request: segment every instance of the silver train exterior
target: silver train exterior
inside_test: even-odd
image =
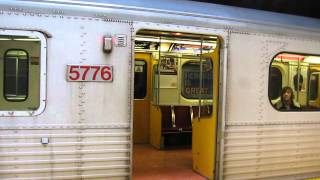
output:
[[[315,19],[218,5],[179,0],[149,1],[145,0],[129,1],[73,1],[69,0],[19,1],[0,1],[0,35],[25,36],[35,36],[41,43],[40,62],[41,66],[39,70],[40,78],[40,104],[38,109],[20,110],[0,110],[0,179],[34,180],[39,179],[127,179],[131,177],[132,167],[132,115],[134,38],[137,32],[142,29],[216,35],[221,38],[220,58],[218,143],[215,175],[217,179],[300,179],[320,176],[320,123],[319,112],[298,112],[282,113],[277,111],[271,106],[268,96],[268,79],[270,62],[274,56],[280,52],[296,52],[310,54],[319,54],[320,44],[320,21]],[[66,80],[66,69],[69,64],[107,64],[113,67],[113,83],[70,82]],[[116,37],[111,53],[102,52],[102,39],[106,36]],[[2,60],[4,52],[0,46]]]

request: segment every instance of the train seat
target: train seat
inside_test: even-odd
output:
[[[162,134],[184,133],[191,133],[192,131],[191,121],[190,108],[189,106],[161,106],[162,120]]]

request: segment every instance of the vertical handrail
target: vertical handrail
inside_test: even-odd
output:
[[[174,127],[176,127],[175,121],[175,117],[174,106],[171,106],[171,113],[172,127],[176,128]]]
[[[301,76],[300,78],[301,71],[300,58],[298,60],[297,75],[297,99],[296,99],[298,103],[300,99],[300,98],[299,94],[300,96],[300,80]]]
[[[189,106],[190,110],[190,115],[191,121],[190,119],[191,123],[192,126],[194,114],[192,106]]]
[[[203,72],[202,61],[202,52],[203,40],[203,36],[201,36],[200,52],[200,67],[199,82],[200,80],[199,87],[199,94],[198,98],[199,102],[198,111],[198,120],[200,120],[201,116],[201,108],[202,94],[201,90],[202,92],[202,83],[203,85],[202,78],[203,78],[202,75],[203,77],[202,70]]]
[[[160,102],[160,96],[159,98],[160,94],[160,71],[161,55],[161,36],[159,36],[159,48],[158,52],[159,54],[158,63],[157,72],[158,70],[157,83],[157,95],[156,102],[156,106],[159,106]]]

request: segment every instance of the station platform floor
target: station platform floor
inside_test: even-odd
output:
[[[192,154],[190,148],[183,148],[162,150],[158,150],[148,144],[135,144],[133,148],[133,172],[132,179],[135,180],[205,180],[206,178],[202,177],[192,170]]]

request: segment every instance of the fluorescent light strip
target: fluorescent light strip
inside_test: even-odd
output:
[[[12,40],[19,41],[40,41],[40,39],[36,39],[22,38],[16,38]]]
[[[320,57],[316,56],[309,56],[305,58],[304,61],[305,62],[315,64],[320,64]]]
[[[197,45],[201,45],[201,42],[190,41],[174,40],[161,39],[161,42],[166,43],[171,43],[186,44]],[[160,42],[160,39],[150,38],[142,37],[138,37],[134,40],[141,41],[158,42]],[[213,43],[202,43],[203,46],[216,46],[216,42],[211,42]]]
[[[19,41],[40,41],[40,39],[36,39],[26,38],[12,38],[14,39],[8,38],[0,38],[0,41],[8,41],[12,40]]]

